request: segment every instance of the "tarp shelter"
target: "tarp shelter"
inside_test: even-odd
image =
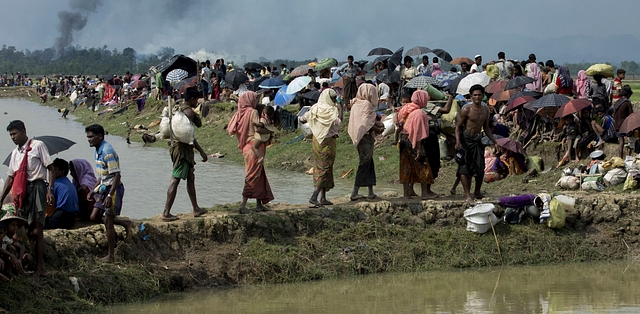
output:
[[[182,69],[188,72],[188,77],[197,76],[197,62],[190,58],[181,54],[178,54],[166,60],[161,62],[155,66],[155,70],[162,73],[164,78],[171,71],[175,69]]]

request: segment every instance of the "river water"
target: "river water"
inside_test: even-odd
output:
[[[155,302],[111,307],[111,313],[301,313],[309,314],[332,313],[586,313],[640,313],[640,264],[623,262],[613,263],[577,264],[558,266],[513,267],[455,271],[438,271],[419,273],[384,274],[363,276],[346,279],[317,281],[297,284],[249,286],[231,289],[176,294]]]
[[[123,182],[126,188],[122,215],[138,219],[151,217],[161,213],[163,209],[172,166],[168,149],[155,147],[145,147],[143,143],[135,142],[128,144],[122,137],[106,135],[106,140],[112,144],[119,156]],[[4,129],[11,120],[20,119],[26,124],[28,136],[53,135],[65,137],[77,143],[68,150],[52,156],[66,159],[85,158],[93,164],[93,148],[89,147],[82,124],[74,121],[72,116],[68,119],[62,119],[56,109],[22,99],[0,99],[0,126]],[[224,204],[240,202],[244,181],[244,166],[223,159],[211,158],[206,163],[198,162],[196,166],[196,186],[198,202],[201,207],[209,207],[215,204]],[[267,169],[267,175],[275,197],[274,202],[297,204],[306,204],[313,190],[312,176],[295,172]],[[188,213],[192,210],[186,190],[186,182],[182,181],[179,187],[177,197],[171,213]],[[327,195],[331,197],[343,196],[350,193],[354,181],[337,179],[335,188]],[[8,155],[15,146],[6,132],[0,139],[0,156]],[[2,166],[0,177],[6,178],[6,166]],[[381,188],[378,190],[387,190],[390,188]],[[82,107],[77,110],[87,110]]]

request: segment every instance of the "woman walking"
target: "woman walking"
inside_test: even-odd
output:
[[[243,198],[238,211],[242,214],[250,213],[246,206],[246,204],[249,198],[254,198],[257,202],[256,211],[264,211],[269,210],[264,205],[274,199],[266,174],[263,163],[258,161],[259,157],[252,151],[252,142],[256,132],[261,133],[269,133],[269,131],[263,128],[257,128],[253,125],[259,123],[259,115],[256,109],[257,101],[257,94],[252,91],[246,91],[240,97],[238,101],[238,110],[232,118],[228,126],[228,131],[229,135],[236,135],[238,140],[238,148],[240,148],[244,157],[245,167],[245,182],[242,194]],[[266,146],[263,142],[259,149],[263,156],[265,156],[266,150]]]
[[[333,168],[336,152],[336,142],[341,124],[342,118],[342,113],[336,104],[337,94],[334,89],[326,89],[320,95],[317,103],[313,105],[310,110],[299,120],[304,123],[308,123],[313,135],[312,147],[314,159],[314,171],[313,176],[315,189],[309,201],[315,207],[319,207],[323,205],[334,205],[326,199],[326,192],[334,187]],[[320,195],[320,201],[317,200]]]
[[[368,187],[368,199],[373,199],[377,197],[373,192],[373,188],[376,184],[376,178],[373,158],[374,142],[374,135],[382,133],[384,129],[384,125],[380,122],[374,109],[378,103],[378,95],[376,87],[372,84],[364,83],[359,87],[351,109],[350,119],[348,128],[348,132],[353,142],[357,149],[359,157],[359,164],[357,169],[353,192],[350,199],[354,201],[365,197],[359,194],[359,187]]]

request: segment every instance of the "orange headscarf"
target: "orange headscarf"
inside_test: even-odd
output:
[[[403,131],[407,133],[413,148],[416,148],[419,141],[429,136],[429,119],[426,113],[421,110],[412,110],[408,115],[403,127]],[[412,106],[411,107],[425,108],[430,98],[428,93],[422,90],[418,90],[411,96]]]
[[[253,127],[251,119],[252,114],[255,110],[257,103],[257,94],[252,91],[247,91],[240,96],[238,102],[238,110],[234,115],[228,125],[228,135],[236,135],[238,139],[238,146],[241,150],[247,142],[248,136],[252,127]]]
[[[348,133],[356,146],[362,138],[373,126],[375,122],[377,114],[374,110],[378,103],[378,93],[375,85],[364,83],[359,86],[356,96],[352,101],[353,105],[351,110],[348,129]]]

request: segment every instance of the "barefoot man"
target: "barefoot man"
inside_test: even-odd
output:
[[[28,222],[28,234],[30,239],[34,244],[36,259],[35,270],[33,276],[37,278],[48,274],[44,263],[44,251],[43,228],[45,221],[46,204],[55,204],[53,193],[55,182],[55,176],[53,172],[53,162],[45,144],[41,141],[28,138],[24,123],[18,119],[9,123],[7,130],[12,140],[17,146],[10,155],[7,177],[0,199],[4,200],[11,190],[12,192],[11,200],[16,206],[19,216]],[[48,174],[49,184],[45,182]],[[27,159],[23,161],[26,155]]]
[[[467,202],[473,202],[474,198],[481,199],[485,197],[481,194],[481,186],[483,181],[484,171],[484,147],[481,142],[483,129],[491,141],[495,144],[496,142],[489,126],[488,119],[490,115],[488,107],[483,103],[484,89],[481,85],[475,85],[470,88],[470,92],[472,103],[462,108],[455,131],[456,141],[455,149],[458,151],[462,148],[465,152],[465,164],[457,166]],[[471,177],[475,177],[476,182],[474,196],[470,195]]]
[[[94,209],[91,215],[91,220],[95,220],[102,215],[102,218],[105,225],[108,243],[108,255],[99,260],[103,262],[115,262],[114,252],[116,244],[116,235],[114,223],[124,227],[126,232],[126,238],[129,239],[133,225],[131,220],[119,217],[121,210],[123,197],[125,190],[124,186],[121,181],[121,175],[119,165],[119,157],[113,147],[109,143],[104,140],[105,132],[103,127],[98,124],[93,124],[85,128],[86,136],[90,146],[96,149],[94,154],[96,166],[96,170],[99,178],[97,183],[93,190],[87,195],[87,200],[95,199]]]
[[[187,180],[187,190],[193,209],[193,213],[194,217],[198,217],[207,213],[207,210],[201,209],[198,205],[196,197],[195,180],[194,168],[195,164],[194,152],[194,148],[199,152],[203,162],[207,162],[208,157],[195,138],[192,145],[174,140],[171,144],[170,153],[173,164],[173,171],[169,187],[167,193],[167,197],[164,210],[162,217],[162,221],[173,221],[178,219],[178,217],[170,213],[171,208],[175,200],[178,186],[181,180]],[[198,95],[200,94],[196,88],[188,88],[185,92],[185,103],[181,108],[184,113],[196,127],[202,126],[201,118],[192,110],[197,106]]]

